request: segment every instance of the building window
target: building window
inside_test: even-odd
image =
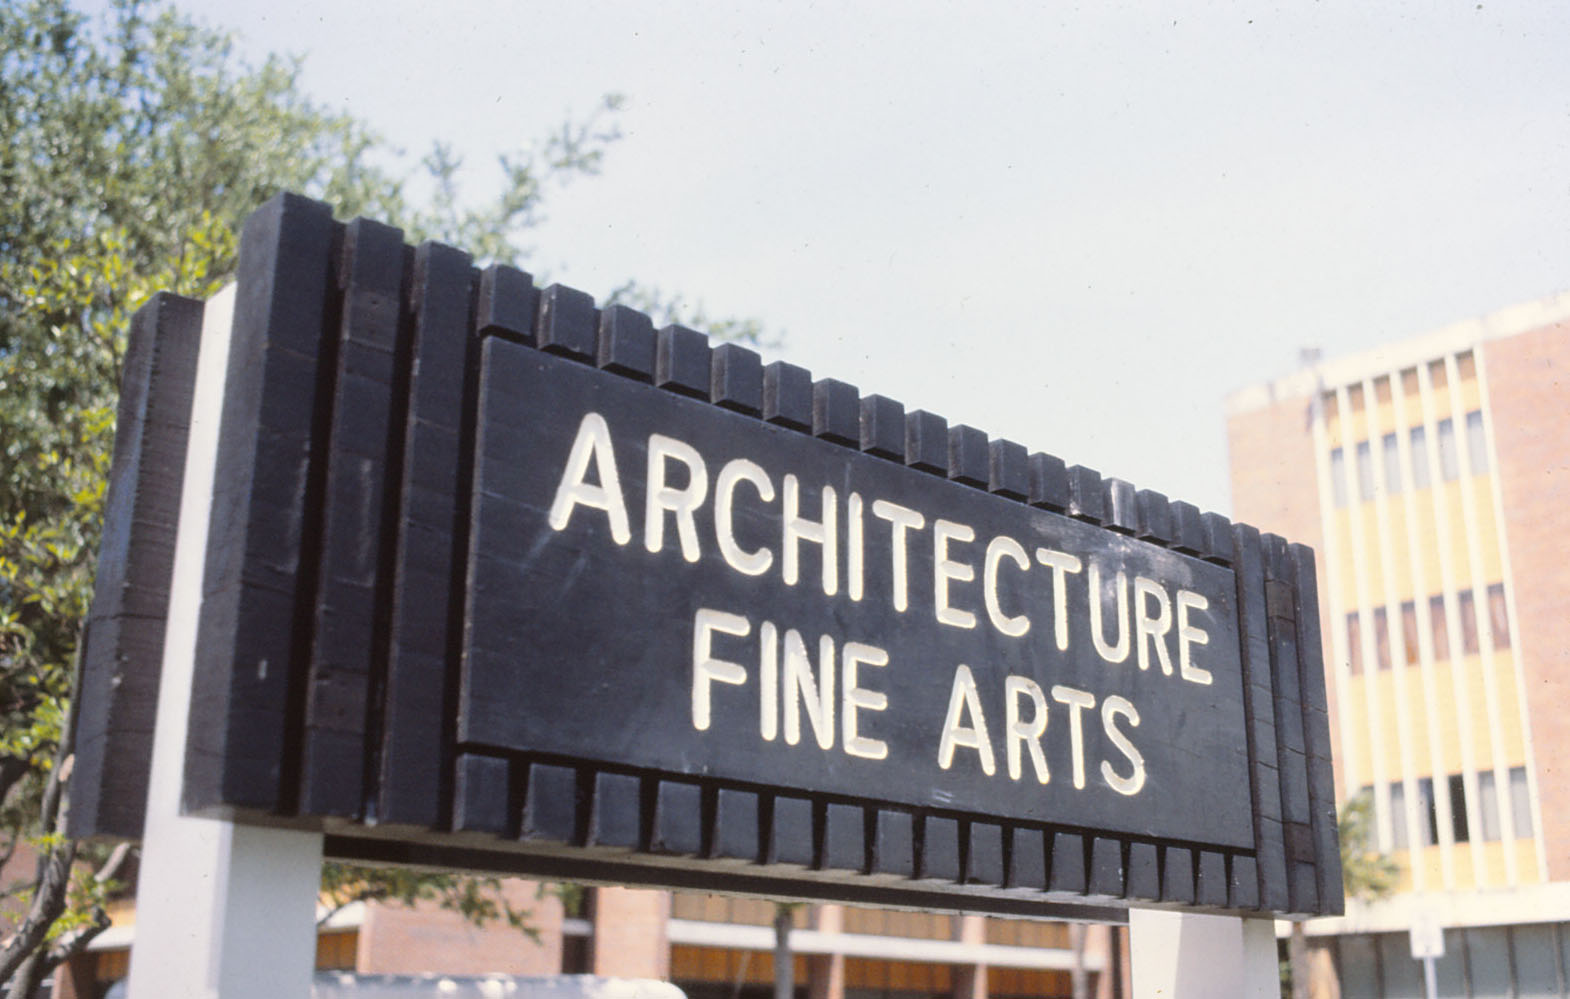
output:
[[[1510,648],[1511,642],[1508,613],[1502,582],[1488,585],[1487,596],[1493,642],[1496,649]]]
[[[1501,834],[1498,796],[1493,770],[1483,770],[1478,773],[1479,805],[1483,840],[1491,842],[1501,840]]]
[[[1472,590],[1462,590],[1458,595],[1458,613],[1460,620],[1463,654],[1477,654],[1479,650],[1479,642],[1475,602]]]
[[[1374,476],[1373,461],[1370,441],[1361,441],[1356,446],[1356,452],[1358,483],[1360,500],[1365,501],[1373,499],[1374,493]]]
[[[1457,355],[1457,362],[1458,378],[1462,383],[1476,378],[1475,360],[1472,351],[1467,351]]]
[[[1472,475],[1482,475],[1488,472],[1487,442],[1485,436],[1482,415],[1478,409],[1466,414],[1466,423],[1467,443],[1469,451],[1470,470]]]
[[[1432,387],[1436,390],[1444,389],[1447,385],[1447,376],[1444,360],[1436,360],[1429,363],[1429,374]]]
[[[1355,414],[1363,411],[1364,407],[1364,394],[1361,384],[1348,387],[1348,398],[1350,411]]]
[[[1428,460],[1426,449],[1426,433],[1424,428],[1420,426],[1412,428],[1409,435],[1412,465],[1412,476],[1413,488],[1427,488],[1430,483]]]
[[[1415,665],[1419,660],[1419,634],[1414,602],[1407,601],[1402,603],[1401,610],[1404,652],[1404,660],[1407,665]]]
[[[1445,608],[1442,596],[1436,595],[1429,598],[1429,607],[1432,643],[1436,660],[1445,660],[1450,656]]]
[[[1349,671],[1351,675],[1360,675],[1363,670],[1361,651],[1360,619],[1357,613],[1353,612],[1346,615],[1348,659]]]
[[[1424,777],[1416,781],[1418,798],[1417,804],[1420,821],[1419,832],[1422,846],[1433,846],[1438,840],[1438,818],[1432,778]]]
[[[1412,847],[1409,837],[1410,833],[1407,817],[1405,786],[1403,782],[1397,781],[1390,784],[1391,810],[1391,820],[1394,849],[1408,849]]]
[[[1331,451],[1330,472],[1332,485],[1333,501],[1336,507],[1345,507],[1348,502],[1348,494],[1346,482],[1345,456],[1343,450],[1338,447]]]
[[[1382,437],[1382,450],[1384,477],[1384,484],[1387,492],[1393,495],[1401,492],[1401,473],[1398,440],[1396,433],[1389,433]]]
[[[1515,837],[1520,838],[1532,838],[1532,829],[1531,803],[1525,767],[1513,767],[1509,772],[1511,806]]]
[[[1469,841],[1469,829],[1467,817],[1465,784],[1462,774],[1449,775],[1448,782],[1451,807],[1453,842],[1460,843]]]
[[[1401,381],[1403,393],[1408,396],[1416,396],[1420,391],[1418,378],[1418,374],[1416,368],[1409,368],[1401,371]]]
[[[1437,425],[1439,454],[1442,478],[1446,481],[1453,481],[1459,477],[1459,464],[1456,439],[1453,421],[1448,418],[1439,421]]]
[[[1373,620],[1375,633],[1377,666],[1380,670],[1388,671],[1391,667],[1390,640],[1387,613],[1385,608],[1381,607],[1373,610]]]

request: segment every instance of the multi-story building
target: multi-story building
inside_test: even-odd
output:
[[[1242,389],[1227,401],[1234,516],[1316,548],[1339,795],[1371,796],[1377,846],[1401,864],[1398,893],[1374,905],[1350,901],[1346,917],[1309,924],[1321,942],[1320,965],[1335,964],[1345,995],[1423,995],[1423,967],[1411,957],[1408,931],[1414,920],[1437,920],[1444,928],[1445,953],[1437,968],[1441,996],[1570,996],[1570,476],[1570,293],[1349,356],[1317,362],[1284,378]]]
[[[424,974],[533,976],[566,973],[667,980],[681,987],[690,999],[773,999],[776,904],[768,900],[617,887],[562,889],[526,881],[508,881],[505,888],[510,904],[529,911],[530,936],[495,922],[479,929],[431,902],[414,906],[354,903],[318,928],[317,968],[371,975],[419,976]],[[795,996],[808,999],[1070,999],[1076,963],[1095,999],[1113,999],[1130,994],[1126,929],[1089,925],[1079,941],[1065,923],[984,917],[972,914],[882,910],[827,904],[804,904],[788,908]],[[116,925],[96,940],[91,949],[58,974],[56,995],[94,997],[127,974],[135,930],[130,905],[116,912]]]

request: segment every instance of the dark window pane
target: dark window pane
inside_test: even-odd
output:
[[[1409,849],[1404,786],[1400,781],[1389,784],[1393,849]]]
[[[1514,767],[1509,771],[1510,787],[1510,796],[1515,838],[1531,838],[1533,834],[1530,798],[1526,770],[1522,767]]]
[[[1465,786],[1462,775],[1456,774],[1449,777],[1448,784],[1451,806],[1452,829],[1454,841],[1458,843],[1469,841],[1469,830],[1467,816]]]
[[[1470,999],[1513,999],[1515,992],[1512,986],[1507,929],[1502,927],[1486,927],[1465,929],[1467,956],[1471,980]]]
[[[1437,595],[1430,598],[1429,607],[1431,630],[1435,660],[1440,661],[1448,659],[1450,654],[1444,602],[1442,597]]]
[[[1452,420],[1445,418],[1437,424],[1439,456],[1442,477],[1446,481],[1455,480],[1459,475],[1459,464],[1454,426]]]
[[[1417,780],[1418,812],[1422,823],[1419,830],[1422,846],[1434,845],[1438,840],[1438,819],[1432,779],[1425,777]]]
[[[1423,427],[1414,427],[1410,432],[1410,445],[1412,465],[1412,480],[1414,488],[1424,488],[1430,485],[1428,458],[1426,448],[1426,434]]]
[[[1472,591],[1469,589],[1461,591],[1458,595],[1458,613],[1460,622],[1463,652],[1467,654],[1475,654],[1479,652],[1479,644],[1475,602]]]
[[[1357,613],[1353,612],[1347,615],[1347,640],[1349,671],[1353,675],[1360,675],[1363,670],[1361,651],[1361,635],[1360,622]]]
[[[1356,452],[1358,483],[1360,499],[1366,501],[1372,499],[1374,494],[1374,476],[1371,446],[1367,440],[1356,444]]]
[[[1383,436],[1381,445],[1382,451],[1385,489],[1392,495],[1400,492],[1402,488],[1402,481],[1398,439],[1396,434],[1392,433]]]
[[[1383,933],[1376,936],[1379,951],[1382,989],[1380,993],[1383,999],[1425,999],[1423,964],[1410,957],[1410,933]]]
[[[1343,450],[1339,447],[1332,450],[1330,457],[1330,471],[1334,506],[1339,507],[1346,507],[1348,500],[1348,494],[1346,482],[1345,456]]]
[[[1509,928],[1519,999],[1558,999],[1562,994],[1559,988],[1556,954],[1555,928],[1552,924],[1515,925]]]
[[[1414,602],[1408,601],[1401,604],[1402,626],[1405,662],[1409,665],[1416,664],[1419,660],[1419,634]]]
[[[1391,669],[1390,639],[1387,615],[1384,607],[1374,609],[1373,615],[1376,644],[1377,665],[1380,670],[1387,670]]]
[[[1486,474],[1488,468],[1487,445],[1481,411],[1474,410],[1466,415],[1466,430],[1471,474],[1476,475]]]
[[[1498,841],[1501,837],[1501,823],[1498,808],[1498,797],[1494,773],[1490,770],[1483,770],[1478,775],[1479,810],[1482,827],[1482,838],[1486,841]]]
[[[1340,977],[1341,999],[1381,999],[1377,938],[1370,935],[1346,935],[1335,939]]]
[[[1491,584],[1487,590],[1491,630],[1495,647],[1501,649],[1510,647],[1511,642],[1508,614],[1503,584]]]

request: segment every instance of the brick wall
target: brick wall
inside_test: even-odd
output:
[[[544,975],[561,973],[562,906],[553,895],[537,895],[537,883],[512,879],[505,883],[506,896],[514,907],[530,909],[530,924],[538,934],[537,940],[509,927],[503,919],[478,929],[455,913],[443,910],[433,903],[422,903],[412,909],[397,905],[369,905],[359,934],[357,972],[384,974],[419,974],[423,973]]]
[[[592,969],[594,974],[605,976],[668,979],[670,956],[666,927],[670,909],[669,892],[615,887],[594,888],[594,931]]]
[[[1489,343],[1483,349],[1519,632],[1517,640],[1522,660],[1550,880],[1570,880],[1570,710],[1570,573],[1570,409],[1570,321]]]
[[[1320,609],[1333,744],[1338,746],[1339,718],[1331,664],[1329,602],[1310,412],[1311,397],[1304,395],[1276,399],[1259,408],[1229,415],[1227,423],[1233,519],[1315,549]],[[1346,799],[1339,766],[1336,770],[1338,800]]]

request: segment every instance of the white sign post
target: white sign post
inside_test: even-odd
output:
[[[181,996],[262,999],[308,996],[315,955],[315,905],[320,882],[321,834],[247,826],[181,814],[181,796],[195,646],[220,414],[222,406],[234,294],[232,285],[209,301],[205,308],[173,570],[137,898],[137,926],[131,961],[130,994],[134,999]]]
[[[1278,999],[1279,975],[1274,920],[1229,917],[1133,908],[1129,910],[1130,950],[1133,996],[1137,999],[1179,999],[1186,997],[1236,997],[1240,999]]]

